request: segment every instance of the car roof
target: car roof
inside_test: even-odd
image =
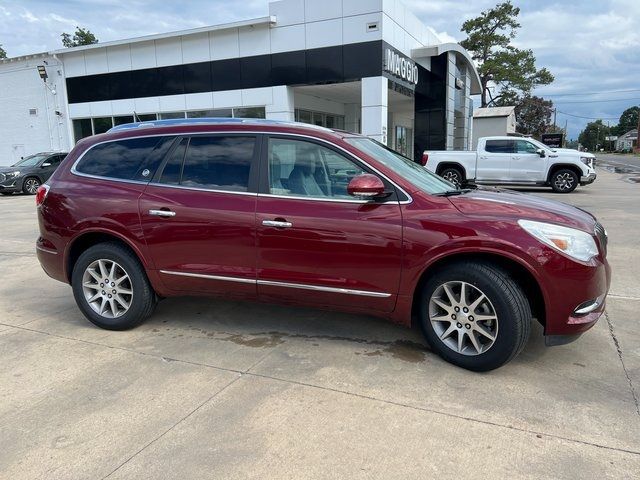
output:
[[[165,127],[194,126],[237,126],[241,125],[246,126],[277,127],[310,129],[314,131],[321,131],[325,133],[335,133],[335,131],[324,127],[304,123],[266,119],[246,118],[189,118],[158,120],[128,123],[116,126],[110,129],[107,133],[142,129],[149,129]]]

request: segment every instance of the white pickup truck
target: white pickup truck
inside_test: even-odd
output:
[[[425,151],[422,160],[423,165],[429,170],[458,185],[466,183],[501,185],[513,185],[550,186],[555,192],[568,193],[572,191],[579,185],[587,185],[595,181],[596,173],[594,168],[595,158],[592,154],[568,149],[553,149],[531,138],[525,138],[504,136],[479,138],[477,151]]]

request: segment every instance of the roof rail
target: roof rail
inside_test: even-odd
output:
[[[320,130],[330,132],[331,130],[324,127],[303,123],[265,119],[247,118],[212,118],[183,118],[177,119],[155,120],[123,124],[111,128],[108,132],[112,132],[142,128],[151,128],[158,127],[198,125],[258,125],[289,126],[302,127]]]

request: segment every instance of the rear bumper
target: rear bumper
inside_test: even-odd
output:
[[[587,176],[582,176],[580,179],[580,185],[585,186],[583,185],[588,185],[592,183],[596,180],[597,176],[596,173],[593,173]]]

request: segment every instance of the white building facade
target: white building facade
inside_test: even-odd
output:
[[[226,117],[263,118],[311,123],[369,135],[410,157],[418,157],[424,149],[466,149],[470,141],[472,106],[470,95],[480,93],[480,81],[468,53],[457,44],[443,42],[398,0],[283,0],[270,3],[267,17],[227,24],[66,49],[0,61],[0,106],[5,114],[0,120],[0,165],[40,151],[67,151],[82,137],[105,132],[113,126],[138,120],[149,121],[168,118]],[[47,74],[43,81],[37,69],[40,65]]]

